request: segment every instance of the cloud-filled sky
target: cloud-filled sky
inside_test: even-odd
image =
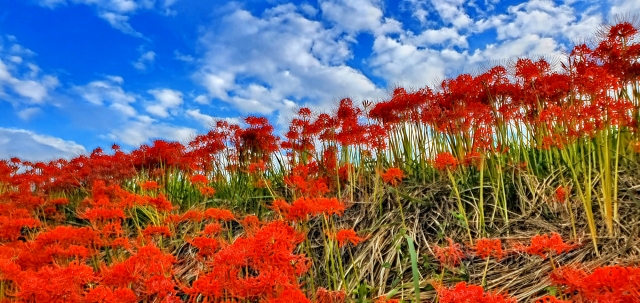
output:
[[[588,39],[601,24],[613,21],[616,14],[640,12],[640,0],[532,0],[528,1],[486,0],[324,0],[302,1],[258,0],[233,1],[167,0],[0,0],[0,159],[15,156],[30,160],[49,160],[60,157],[72,157],[98,147],[108,147],[115,143],[128,150],[155,139],[183,141],[205,131],[217,119],[236,121],[248,115],[266,116],[278,127],[284,128],[292,112],[302,105],[327,112],[341,98],[350,97],[357,102],[364,100],[384,100],[393,86],[423,87],[464,72],[470,73],[518,57],[560,57],[576,43]]]

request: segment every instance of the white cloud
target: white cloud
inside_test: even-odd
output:
[[[154,96],[156,102],[146,107],[146,111],[154,115],[165,118],[170,116],[170,111],[182,105],[183,101],[182,93],[181,92],[169,89],[156,89],[152,90],[149,90],[148,93]]]
[[[40,0],[40,5],[43,6],[50,8],[54,8],[60,5],[67,5],[67,4],[66,0]]]
[[[310,17],[315,17],[318,12],[318,10],[313,6],[306,3],[304,3],[300,5],[300,8],[303,13]]]
[[[214,126],[217,121],[226,121],[230,123],[239,125],[243,122],[238,118],[230,118],[214,117],[200,112],[200,109],[196,109],[192,110],[187,110],[186,113],[188,117],[197,121],[203,126],[207,128]]]
[[[473,22],[473,21],[465,11],[463,5],[468,1],[462,0],[431,0],[432,4],[434,8],[438,13],[443,21],[448,25],[449,24],[453,25],[456,28],[460,29],[469,27]]]
[[[23,101],[30,103],[42,104],[48,96],[50,92],[56,88],[59,84],[57,77],[50,75],[40,75],[40,68],[36,65],[27,61],[23,58],[12,54],[18,53],[26,56],[30,56],[34,53],[17,44],[13,44],[9,49],[9,54],[5,54],[1,40],[0,42],[0,92],[6,86],[19,96],[19,100],[12,101],[19,103]]]
[[[19,111],[17,114],[20,118],[27,121],[32,119],[33,117],[41,112],[40,108],[34,107],[30,107]]]
[[[552,36],[558,36],[571,40],[580,38],[589,37],[602,21],[601,15],[594,11],[594,8],[579,13],[572,6],[565,4],[556,5],[553,1],[537,0],[532,0],[525,3],[509,7],[507,16],[502,15],[491,17],[501,19],[496,28],[499,40],[522,37],[529,35]]]
[[[156,54],[152,51],[148,51],[141,54],[142,55],[138,58],[139,59],[131,64],[137,69],[140,70],[145,70],[151,65],[154,63]]]
[[[106,21],[114,28],[126,34],[143,38],[144,36],[130,25],[129,20],[130,17],[142,10],[156,10],[165,15],[175,15],[177,12],[171,8],[177,0],[89,0],[37,0],[40,6],[46,7],[53,9],[62,6],[74,4],[77,5],[85,5],[94,7],[97,15]]]
[[[458,30],[450,27],[446,28],[447,27],[439,29],[426,29],[416,36],[409,32],[407,36],[403,36],[402,40],[417,46],[423,47],[437,45],[453,46],[457,46],[465,48],[468,46],[467,36],[459,34]]]
[[[72,89],[84,99],[89,102],[96,105],[104,105],[122,114],[127,117],[133,117],[138,113],[131,104],[136,102],[137,96],[134,94],[129,92],[125,92],[121,86],[123,82],[122,78],[118,76],[108,76],[106,80],[101,80],[93,81],[83,86],[76,86]]]
[[[291,104],[302,103],[317,107],[330,107],[336,98],[349,96],[355,99],[366,98],[374,99],[385,94],[359,71],[346,65],[347,60],[352,59],[349,43],[338,30],[325,28],[321,22],[310,20],[298,12],[295,6],[289,4],[279,6],[265,11],[261,17],[257,17],[246,11],[239,9],[222,18],[219,24],[201,38],[201,42],[207,51],[206,57],[200,60],[204,65],[195,76],[208,91],[209,97],[216,98],[232,104],[234,108],[248,114],[254,113],[269,114],[276,111],[282,114],[289,111]]]
[[[180,52],[176,50],[175,52],[174,50],[174,59],[185,62],[192,62],[194,61],[194,57],[190,55],[183,54]]]
[[[382,3],[376,0],[325,0],[319,2],[323,17],[328,20],[331,21],[343,31],[353,34],[362,31],[369,31],[377,35],[381,35],[387,33],[398,32],[401,30],[400,23],[393,19],[385,18],[381,7]]]
[[[0,159],[4,159],[12,157],[18,157],[25,160],[34,161],[43,161],[52,160],[60,158],[71,158],[77,156],[86,152],[85,148],[77,143],[50,136],[38,134],[31,131],[20,129],[0,128]]]
[[[559,49],[557,41],[549,37],[541,37],[537,35],[530,34],[520,38],[496,44],[489,44],[482,50],[477,50],[473,55],[468,58],[469,63],[482,63],[492,61],[507,59],[511,59],[519,57],[535,57],[540,56],[555,57],[559,57],[562,55]]]
[[[105,20],[114,28],[126,34],[131,35],[137,37],[144,37],[141,33],[137,31],[129,24],[128,19],[129,21],[129,16],[124,15],[112,12],[104,12],[99,14],[99,17]]]
[[[465,54],[448,49],[440,51],[428,48],[420,49],[417,46],[399,41],[388,37],[377,37],[374,43],[374,56],[370,61],[370,65],[374,68],[374,72],[379,76],[387,80],[388,83],[398,83],[401,85],[409,87],[422,87],[433,84],[437,80],[442,80],[448,73],[449,69],[461,68],[464,64]]]
[[[472,72],[488,62],[525,56],[532,57],[544,56],[554,58],[562,58],[562,51],[571,47],[569,42],[590,36],[602,20],[601,14],[593,7],[580,11],[567,4],[558,4],[552,1],[534,0],[508,7],[506,13],[478,20],[467,19],[464,5],[471,5],[463,0],[432,0],[431,3],[441,18],[453,26],[440,28],[432,26],[417,34],[407,31],[395,38],[388,35],[376,37],[373,48],[373,54],[367,61],[375,74],[390,83],[414,87],[421,87],[435,84],[448,77],[456,76],[459,72]],[[474,35],[492,28],[496,28],[497,40],[488,40],[486,46],[469,49],[468,41]],[[412,8],[426,7],[426,2],[419,0],[406,0]],[[492,3],[484,3],[491,10]]]
[[[131,146],[137,146],[146,143],[155,138],[175,141],[186,142],[195,135],[197,131],[191,128],[175,126],[163,123],[159,123],[155,120],[147,116],[140,116],[135,120],[130,120],[120,127],[112,131],[107,137],[113,140],[124,143]]]
[[[198,95],[192,100],[195,102],[201,104],[208,104],[210,103],[210,99],[205,95]]]
[[[610,0],[611,7],[609,11],[609,19],[613,19],[617,16],[621,16],[632,13],[636,13],[640,11],[640,1],[626,0]]]

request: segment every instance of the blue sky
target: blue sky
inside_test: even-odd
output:
[[[394,84],[417,89],[463,72],[474,72],[506,60],[524,56],[558,58],[576,42],[589,38],[599,25],[613,20],[614,15],[640,11],[640,1],[624,0],[507,1],[503,0],[324,0],[291,2],[276,0],[221,1],[181,0],[0,0],[0,159],[15,156],[30,160],[49,160],[60,157],[70,157],[116,143],[129,150],[155,139],[184,141],[205,130],[217,119],[236,121],[247,115],[267,116],[278,128],[285,128],[290,114],[302,105],[326,112],[341,98],[350,97],[356,101],[385,99]]]

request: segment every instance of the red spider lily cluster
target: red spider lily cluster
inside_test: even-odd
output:
[[[446,303],[517,303],[516,299],[502,294],[489,292],[485,292],[482,287],[475,285],[469,285],[465,282],[460,282],[450,289],[436,284],[436,289],[438,296],[439,302]]]
[[[560,286],[567,295],[575,302],[618,302],[622,303],[631,302],[640,302],[640,268],[636,267],[611,266],[599,267],[590,272],[573,266],[566,266],[558,269],[552,273],[551,279],[554,284]]]
[[[572,250],[578,247],[578,245],[570,244],[565,243],[559,234],[553,232],[550,236],[546,234],[540,235],[535,236],[531,238],[531,242],[529,246],[525,246],[518,244],[513,248],[517,251],[524,252],[528,254],[537,255],[546,259],[552,252],[555,256]]]

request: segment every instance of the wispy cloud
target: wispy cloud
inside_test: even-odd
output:
[[[184,54],[176,50],[175,52],[174,50],[174,59],[185,62],[192,62],[195,60],[193,56]]]
[[[99,14],[99,17],[105,20],[114,28],[126,34],[131,35],[137,37],[144,37],[141,33],[135,30],[129,23],[129,16],[116,13],[112,12],[103,12]]]
[[[39,0],[38,5],[52,9],[62,6],[71,5],[86,5],[94,7],[98,16],[109,23],[112,27],[126,34],[143,38],[143,34],[135,30],[129,23],[130,16],[141,10],[157,9],[166,14],[174,14],[176,13],[168,8],[176,1],[172,0],[166,0],[161,4],[156,5],[156,0]]]
[[[22,110],[18,111],[17,115],[23,120],[27,121],[32,119],[34,117],[42,112],[42,110],[40,108],[36,107],[30,107]]]

